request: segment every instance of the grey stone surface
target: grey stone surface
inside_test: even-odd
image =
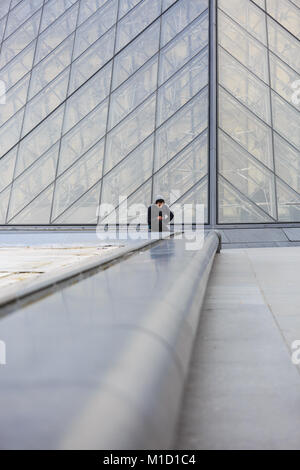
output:
[[[290,241],[300,241],[300,228],[285,228],[283,229],[286,235]]]
[[[269,242],[285,242],[289,240],[283,230],[279,228],[264,228],[258,229],[240,228],[238,229],[224,229],[223,231],[226,236],[225,243],[233,243],[246,243]]]
[[[300,275],[300,248],[261,248],[240,250],[225,250],[216,259],[210,280],[200,322],[188,380],[174,448],[193,449],[300,449],[300,375],[297,367],[292,364],[290,345],[291,339],[300,339],[299,279]]]

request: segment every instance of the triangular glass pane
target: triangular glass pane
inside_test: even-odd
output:
[[[265,14],[248,0],[218,0],[218,7],[227,13],[227,15],[234,19],[238,24],[248,31],[251,35],[256,37],[260,41],[266,45],[267,45],[266,30],[266,25]]]
[[[207,174],[208,154],[208,134],[206,130],[202,135],[197,138],[184,150],[175,157],[154,176],[154,194],[162,194],[169,203],[177,194],[176,199],[180,197],[199,181]]]
[[[106,122],[108,107],[108,98],[98,106],[64,136],[61,142],[61,147],[58,172],[61,173],[69,167],[94,145],[98,141],[102,138],[105,133],[106,127]]]
[[[113,85],[112,83],[113,90],[130,76],[134,74],[140,67],[158,51],[159,45],[159,29],[160,25],[158,19],[154,24],[147,28],[145,32],[141,34],[138,38],[131,43],[114,58]]]
[[[274,133],[274,142],[275,162],[276,174],[282,179],[291,187],[300,194],[300,151],[298,151],[284,140],[278,134]]]
[[[11,186],[10,186],[1,193],[0,194],[0,224],[5,224],[6,218],[7,208],[11,190]]]
[[[270,125],[271,121],[270,96],[270,92],[269,87],[251,73],[229,54],[225,50],[220,47],[218,59],[219,61],[219,83],[255,114]]]
[[[63,117],[64,106],[62,105],[40,125],[29,134],[20,142],[19,149],[16,172],[17,176],[21,173],[56,143],[61,135],[61,128]]]
[[[126,44],[132,40],[144,29],[149,25],[160,15],[161,11],[161,0],[144,0],[134,9],[120,21],[118,25],[116,45],[116,52],[120,51]]]
[[[206,177],[196,185],[189,191],[176,201],[173,206],[171,204],[171,208],[173,209],[179,206],[182,208],[178,212],[178,217],[176,213],[177,211],[175,209],[174,219],[174,223],[196,224],[200,225],[204,223],[208,223],[208,178]],[[204,207],[204,213],[196,206],[203,205]],[[204,221],[202,219],[204,214]],[[187,206],[184,208],[185,204]]]
[[[102,167],[104,147],[104,139],[94,147],[74,164],[71,168],[64,173],[57,179],[54,198],[52,219],[55,220],[63,212],[92,187],[102,176]]]
[[[197,95],[186,105],[160,127],[156,134],[156,144],[155,167],[156,171],[169,161],[196,137],[207,128],[208,112],[208,91],[206,87],[201,93]]]
[[[44,0],[32,0],[28,1],[24,0],[15,8],[10,10],[6,27],[5,37],[9,36],[15,31],[29,18],[42,6]]]
[[[97,12],[90,17],[90,18],[77,28],[73,55],[74,59],[80,55],[97,40],[116,22],[117,14],[118,0],[111,0],[104,5],[103,8],[97,10]]]
[[[0,161],[0,191],[2,191],[6,186],[12,182],[16,156],[17,154],[17,147],[15,147],[15,148],[3,157]]]
[[[273,169],[272,140],[272,131],[270,127],[265,124],[242,105],[237,100],[233,98],[220,87],[219,100],[219,123],[221,128],[251,154],[271,169]]]
[[[171,76],[185,64],[208,43],[208,14],[204,13],[201,17],[182,32],[172,41],[167,46],[162,49],[161,53],[159,85],[161,84],[171,77]]]
[[[54,180],[57,164],[58,153],[59,147],[58,143],[53,147],[29,168],[17,178],[14,180],[13,185],[8,217],[9,221],[12,218],[51,183]]]
[[[142,184],[152,175],[154,138],[152,136],[127,157],[108,174],[104,176],[101,202],[117,206],[119,201],[119,197],[128,197]]]
[[[277,188],[278,210],[278,215],[279,221],[284,222],[300,222],[300,195],[294,191],[281,181],[277,179]]]
[[[230,223],[253,223],[274,222],[274,220],[258,208],[255,204],[250,202],[244,197],[220,176],[219,177],[218,189],[219,193],[219,218],[218,222],[223,224]]]
[[[101,182],[96,184],[96,185],[77,201],[59,217],[53,221],[53,224],[97,224],[97,210],[99,206],[99,201]]]
[[[249,199],[275,219],[276,217],[275,190],[274,175],[253,158],[229,137],[221,131],[219,133],[219,173]]]
[[[162,28],[161,47],[167,44],[171,40],[206,9],[208,8],[208,0],[194,0],[191,2],[187,1],[183,2],[177,2],[162,18]]]
[[[19,225],[44,224],[50,224],[50,215],[51,209],[54,184],[52,184],[27,206],[15,217],[9,221],[9,224]]]
[[[161,87],[158,92],[158,109],[157,126],[158,126],[171,116],[201,90],[208,82],[208,49],[206,48],[192,60],[181,70],[176,74]]]
[[[150,180],[139,188],[136,192],[127,199],[127,203],[122,204],[116,209],[115,214],[109,213],[106,217],[98,219],[100,224],[114,224],[116,220],[120,224],[125,224],[134,222],[138,224],[147,224],[147,209],[151,202],[151,189],[152,185]]]

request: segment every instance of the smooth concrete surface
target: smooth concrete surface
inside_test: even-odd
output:
[[[143,250],[121,262],[45,297],[0,319],[0,339],[6,343],[7,365],[0,367],[0,448],[5,449],[32,449],[81,448],[112,449],[167,448],[172,442],[192,347],[208,277],[218,245],[218,237],[212,233],[202,250],[194,251],[187,250],[186,241],[177,239],[164,240],[147,250]]]
[[[291,362],[292,342],[300,339],[300,248],[259,248],[259,249],[225,250],[216,258],[208,286],[192,358],[190,373],[187,382],[174,448],[185,449],[272,449],[300,449],[300,369]]]

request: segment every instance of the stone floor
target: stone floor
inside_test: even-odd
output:
[[[69,248],[65,246],[59,247],[23,246],[2,246],[0,249],[0,289],[13,285],[20,282],[36,278],[42,274],[61,269],[75,264],[76,263],[96,257],[104,256],[117,248],[117,246],[83,246],[79,247],[73,246]]]
[[[174,448],[181,449],[300,449],[300,370],[291,362],[292,343],[300,338],[300,247],[225,250],[216,258],[201,318],[184,399],[178,434]]]

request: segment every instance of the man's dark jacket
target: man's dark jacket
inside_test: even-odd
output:
[[[165,203],[160,209],[156,204],[151,204],[148,209],[148,228],[153,232],[165,232],[170,231],[168,224],[174,218],[174,214]],[[162,220],[157,219],[161,215]]]

